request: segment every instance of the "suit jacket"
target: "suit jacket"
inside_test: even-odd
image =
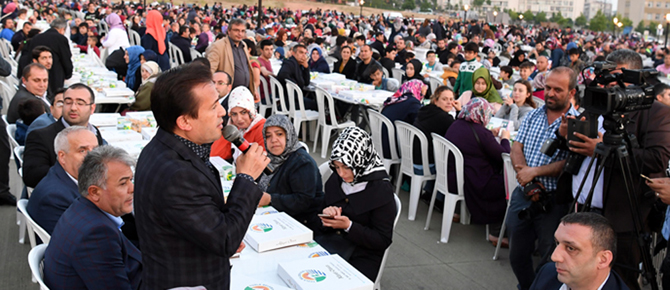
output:
[[[205,286],[208,290],[221,289],[229,289],[230,279],[230,268],[229,257],[234,254],[245,234],[262,193],[255,183],[242,177],[236,178],[228,198],[225,202],[218,172],[213,173],[195,153],[172,134],[160,128],[156,135],[141,153],[137,166],[135,180],[135,215],[140,242],[142,248],[144,263],[142,289],[166,289],[182,286]]]
[[[52,67],[49,71],[49,88],[50,92],[54,92],[63,87],[65,79],[71,78],[73,69],[70,47],[67,38],[54,29],[52,28],[32,38],[29,43],[28,51],[32,51],[36,46],[43,45],[48,47],[52,50],[53,62]],[[32,53],[23,53],[19,61],[18,74],[21,78],[23,68],[32,62]]]
[[[124,236],[115,222],[94,204],[84,197],[80,197],[65,211],[57,224],[45,253],[44,264],[44,282],[51,289],[138,289],[141,280],[142,264],[141,252]]]
[[[229,37],[225,37],[210,44],[206,51],[206,58],[210,61],[212,74],[218,71],[223,71],[229,74],[231,78],[231,83],[234,83],[235,67],[232,49]],[[240,42],[244,48],[247,58],[250,80],[249,86],[245,86],[254,94],[256,93],[255,79],[249,53],[244,42]]]
[[[281,68],[277,75],[277,79],[280,83],[285,84],[287,79],[297,84],[301,89],[303,89],[310,84],[310,73],[309,68],[306,68],[298,63],[294,56],[292,56],[289,58],[284,60]],[[286,87],[284,85],[284,96],[288,98]]]
[[[191,57],[190,46],[190,40],[181,36],[177,34],[174,34],[170,40],[170,42],[176,46],[182,51],[183,57],[185,63],[190,63],[192,59]]]
[[[26,186],[35,188],[42,178],[47,175],[48,171],[56,162],[56,154],[54,150],[54,140],[57,134],[65,128],[61,118],[52,124],[44,128],[39,129],[32,132],[27,136],[24,154],[23,175],[23,180]],[[103,140],[99,130],[95,127],[98,145],[103,145]]]
[[[562,287],[563,283],[558,280],[557,275],[556,267],[554,262],[550,262],[545,264],[538,272],[534,281],[529,290],[557,290]],[[610,270],[610,275],[606,282],[603,286],[602,290],[629,290],[629,288],[623,281],[616,272]]]
[[[70,178],[58,161],[56,164],[49,169],[49,173],[40,181],[31,194],[27,210],[34,221],[51,235],[60,217],[80,195],[77,184]]]
[[[54,123],[55,121],[54,117],[53,116],[50,112],[49,110],[34,120],[33,121],[28,128],[27,132],[26,133],[26,137],[33,131],[42,128],[46,127]]]
[[[346,78],[352,80],[356,80],[356,67],[357,63],[354,59],[350,59],[345,65],[341,72],[340,68],[342,64],[342,60],[337,61],[334,65],[333,70],[333,72],[344,74]]]
[[[11,100],[10,104],[7,110],[7,120],[10,124],[14,124],[19,118],[19,104],[25,100],[30,98],[34,98],[39,99],[38,97],[31,93],[22,85],[19,85],[19,89]],[[50,107],[44,102],[40,99],[44,106],[46,112],[50,112]]]

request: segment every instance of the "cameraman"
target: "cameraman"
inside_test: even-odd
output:
[[[650,190],[641,179],[640,174],[651,176],[661,176],[670,158],[670,107],[658,102],[654,102],[649,110],[635,111],[628,115],[631,122],[625,127],[627,132],[636,136],[640,147],[634,148],[626,148],[632,153],[629,159],[631,169],[633,193],[637,198],[639,206],[639,215],[645,229],[645,222],[654,201],[654,197],[643,195]],[[596,184],[591,203],[594,212],[602,213],[611,223],[617,235],[617,250],[618,254],[614,269],[622,278],[631,289],[640,289],[637,280],[639,273],[636,269],[641,261],[641,257],[638,246],[635,240],[633,220],[625,186],[623,173],[618,162],[606,165],[604,172]],[[622,49],[615,51],[608,55],[607,60],[616,63],[617,67],[612,73],[621,73],[621,69],[642,69],[642,61],[640,55],[631,50]],[[571,151],[587,156],[592,156],[596,145],[601,139],[592,139],[580,134],[576,136],[584,141],[583,143],[570,141]],[[572,191],[573,197],[577,195],[577,191],[590,159],[588,158],[581,164],[580,173],[572,177],[572,184],[561,182],[558,191],[561,192],[564,185]],[[587,180],[578,201],[578,211],[583,204],[591,186],[592,173],[588,174],[591,180]],[[560,131],[564,137],[567,133],[567,126]],[[590,172],[594,172],[595,164]]]
[[[545,93],[546,105],[530,112],[522,122],[518,134],[511,151],[511,159],[517,174],[519,185],[514,191],[511,198],[507,223],[510,231],[510,263],[519,283],[519,288],[523,290],[530,287],[535,277],[535,272],[533,266],[532,255],[535,251],[535,241],[538,240],[538,250],[541,256],[540,267],[548,261],[555,245],[553,235],[559,224],[561,217],[566,214],[568,206],[555,204],[552,193],[556,188],[557,177],[564,167],[567,151],[560,151],[549,157],[541,152],[541,148],[545,140],[555,137],[554,133],[559,127],[561,123],[561,116],[580,114],[569,104],[576,91],[577,75],[572,69],[565,67],[559,67],[552,70],[546,78]],[[524,191],[524,187],[541,187],[527,195]],[[540,202],[547,205],[529,214],[529,207],[537,208]],[[527,214],[528,218],[521,219],[518,214],[523,211]],[[541,194],[537,191],[547,191]]]

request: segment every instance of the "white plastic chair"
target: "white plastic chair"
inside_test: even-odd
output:
[[[397,139],[401,149],[401,154],[404,158],[401,158],[400,173],[397,179],[396,190],[396,194],[399,193],[402,182],[402,175],[408,175],[411,179],[409,208],[408,213],[408,219],[412,221],[415,220],[421,189],[425,181],[431,180],[435,180],[436,176],[430,172],[428,157],[428,142],[426,137],[422,131],[415,127],[405,122],[399,120],[395,122],[397,133]],[[418,138],[421,147],[422,157],[421,163],[423,167],[423,175],[418,175],[414,173],[414,165],[415,163],[413,159],[414,145],[415,138]]]
[[[400,83],[402,83],[402,76],[406,75],[405,74],[405,71],[401,69],[395,68],[393,68],[392,71],[392,77],[398,81]]]
[[[385,168],[390,177],[391,173],[391,168],[393,164],[400,164],[401,160],[398,155],[396,137],[395,128],[392,123],[388,118],[377,111],[372,109],[368,109],[369,121],[370,122],[371,136],[375,149],[381,156],[383,153],[383,145],[382,130],[384,126],[387,128],[390,152],[391,154],[391,159],[385,159],[382,155],[382,160]]]
[[[374,288],[376,290],[381,290],[381,278],[384,270],[388,255],[390,247],[390,245],[385,251],[375,283]],[[394,194],[394,198],[397,210],[397,212],[394,221],[393,227],[394,231],[399,219],[402,208],[402,206],[401,202],[399,198],[396,194]]]
[[[43,243],[47,244],[50,240],[50,235],[40,226],[33,220],[27,212],[28,199],[22,199],[17,202],[17,206],[19,210],[24,216],[27,223],[27,227],[29,238],[31,244],[31,248],[34,248],[36,245],[35,232],[39,236]]]
[[[104,32],[106,34],[108,34],[109,30],[109,27],[107,23],[103,20],[101,20],[98,25],[99,31],[100,31],[99,34],[102,34]]]
[[[9,124],[6,126],[6,130],[9,138],[10,144],[10,146],[12,150],[17,147],[19,146],[19,144],[15,139],[15,133],[17,129],[16,124]]]
[[[470,216],[465,203],[463,188],[464,181],[463,168],[463,156],[459,149],[453,144],[438,134],[431,133],[433,140],[435,163],[437,177],[435,187],[432,194],[427,220],[424,230],[428,230],[430,223],[436,196],[438,191],[443,192],[445,196],[445,200],[440,242],[444,243],[448,243],[452,220],[455,210],[457,202],[461,200],[461,224],[469,224]],[[453,154],[455,163],[457,192],[455,193],[449,192],[449,183],[455,181],[447,179],[447,173],[449,152]]]
[[[493,49],[493,50],[497,56],[498,55],[502,52],[503,49],[501,44],[499,43],[495,43]]]
[[[321,175],[322,181],[322,186],[325,186],[325,184],[332,174],[333,173],[331,168],[330,167],[330,162],[328,161],[326,161],[319,166],[319,171]]]
[[[436,92],[437,88],[443,85],[443,80],[440,78],[434,76],[430,76],[429,79],[431,91],[434,92],[432,93]]]
[[[191,47],[190,50],[191,59],[193,60],[197,58],[203,57],[203,54]]]
[[[504,179],[507,198],[507,207],[500,231],[497,245],[494,253],[493,260],[498,260],[498,253],[501,246],[505,230],[507,225],[505,225],[509,211],[510,200],[513,192],[517,186],[516,175],[509,153],[501,153],[504,165]]]
[[[13,149],[13,150],[15,158],[18,160],[19,164],[19,170],[22,166],[23,162],[23,155],[25,148],[25,146],[18,146]]]
[[[50,290],[46,285],[43,280],[43,270],[42,264],[44,257],[45,252],[48,245],[46,244],[41,244],[31,249],[28,255],[28,260],[32,275],[35,282],[39,283],[40,287],[40,290]]]
[[[103,47],[104,48],[100,49],[100,57],[101,61],[104,65],[102,66],[106,66],[106,60],[110,53],[109,48]]]
[[[282,85],[274,76],[270,76],[270,84],[272,104],[272,114],[276,114],[289,116],[290,113],[287,107],[288,107],[285,100],[284,94],[284,90]]]
[[[127,32],[128,30],[129,41],[131,46],[141,45],[141,39],[139,33],[132,29],[128,29]]]
[[[385,78],[390,78],[391,76],[389,71],[384,67],[382,67],[382,68],[384,75]]]
[[[535,103],[537,107],[541,107],[541,106],[545,105],[545,101],[539,98],[540,97],[532,96],[533,100]]]
[[[302,123],[312,121],[317,121],[319,116],[319,112],[311,110],[306,110],[304,107],[304,103],[302,89],[296,84],[289,80],[286,80],[286,85],[289,103],[289,109],[290,113],[289,115],[293,120],[294,127],[296,131],[296,133],[299,132],[301,127],[303,128],[302,132],[303,140],[307,140],[307,131],[306,126],[302,126]],[[295,102],[297,98],[298,103]],[[313,133],[311,136],[314,137]]]
[[[510,60],[509,58],[501,56],[498,56],[498,57],[500,60],[499,66],[501,67],[503,66],[507,66],[505,65],[509,64]]]
[[[350,120],[342,123],[338,123],[336,118],[335,111],[334,100],[330,93],[320,87],[316,87],[316,95],[318,110],[318,119],[317,126],[315,130],[315,139],[313,152],[316,152],[317,144],[319,140],[319,128],[321,128],[321,139],[322,143],[321,150],[321,158],[325,158],[328,150],[331,133],[334,130],[338,131],[349,127],[356,126],[355,122]],[[326,115],[327,111],[330,121],[327,120]],[[328,106],[326,111],[326,100]]]
[[[259,104],[259,114],[264,117],[266,117],[266,113],[269,109],[272,114],[272,105],[273,99],[269,92],[269,88],[268,83],[265,78],[266,77],[261,76],[260,78],[261,84],[259,89],[263,92],[263,96],[265,96],[264,100],[262,100]],[[267,102],[264,105],[263,101]]]
[[[184,63],[183,54],[181,50],[175,45],[170,42],[168,42],[169,47],[168,54],[169,52],[169,57],[170,67],[173,68],[178,66]]]

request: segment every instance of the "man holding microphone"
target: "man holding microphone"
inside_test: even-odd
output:
[[[236,160],[237,177],[226,202],[224,199],[218,171],[209,161],[211,144],[222,136],[222,118],[227,113],[219,102],[219,95],[212,80],[211,72],[201,66],[187,65],[164,73],[157,80],[151,95],[151,107],[159,127],[158,132],[139,157],[135,181],[135,213],[143,260],[142,289],[168,289],[178,287],[204,286],[208,289],[229,289],[230,279],[230,266],[229,259],[238,249],[262,194],[254,181],[270,161],[264,154],[262,147],[253,143],[248,151]]]

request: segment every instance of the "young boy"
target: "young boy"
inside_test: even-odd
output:
[[[502,81],[503,84],[507,84],[512,88],[514,85],[514,80],[510,78],[512,77],[513,71],[512,67],[508,66],[504,66],[500,68],[500,77]]]
[[[465,62],[461,63],[458,76],[454,88],[455,95],[458,96],[464,92],[469,91],[473,89],[472,74],[478,69],[484,65],[482,63],[477,61],[476,58],[479,52],[479,48],[477,44],[470,42],[465,45],[464,50]]]
[[[580,73],[583,68],[583,63],[579,58],[581,51],[579,48],[573,48],[568,51],[568,52],[571,63],[570,62],[570,67],[578,73]]]
[[[443,82],[446,86],[448,81],[451,86],[455,84],[458,74],[461,62],[460,61],[456,59],[450,58],[451,61],[450,66],[443,66],[444,73],[441,77],[445,80]]]
[[[427,72],[436,71],[440,72],[443,71],[443,64],[436,60],[437,58],[436,52],[432,50],[429,50],[426,55],[426,57],[427,63],[423,66],[425,67],[424,71]]]
[[[521,63],[519,67],[520,71],[520,75],[522,80],[531,81],[530,75],[531,75],[535,68],[534,64],[528,61],[524,61],[526,62]]]

